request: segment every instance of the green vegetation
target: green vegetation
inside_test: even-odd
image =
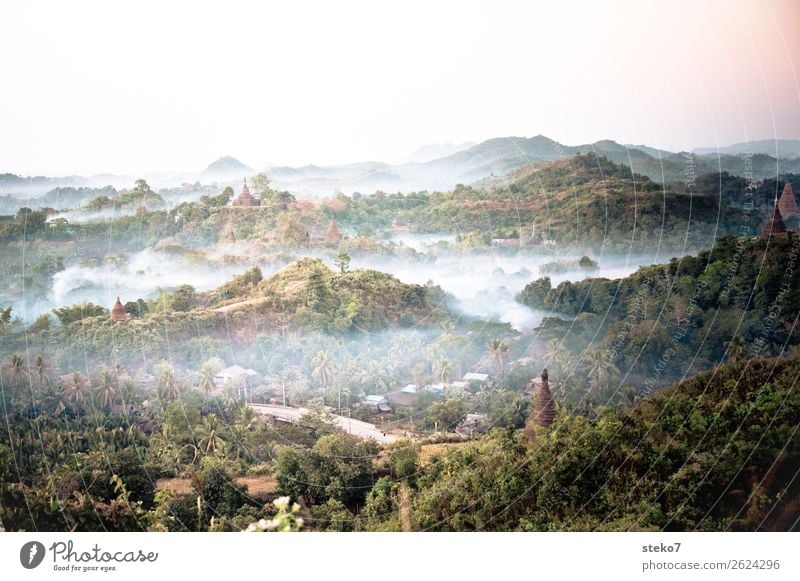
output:
[[[800,443],[796,430],[800,398],[794,384],[800,369],[800,357],[788,359],[761,359],[721,367],[642,400],[633,408],[601,410],[594,418],[563,413],[556,423],[528,449],[512,431],[498,431],[489,437],[453,451],[429,465],[417,479],[413,499],[413,522],[421,530],[786,530],[794,524],[800,487],[793,477],[800,462]]]
[[[800,296],[800,270],[792,267],[800,251],[798,238],[753,239],[724,237],[709,251],[703,251],[696,256],[673,260],[667,265],[645,267],[623,280],[589,279],[578,282],[564,282],[553,288],[547,277],[528,283],[518,299],[530,306],[577,316],[565,338],[559,328],[543,329],[544,337],[558,337],[562,345],[570,345],[572,354],[579,354],[589,346],[605,355],[606,360],[620,369],[630,370],[629,384],[665,385],[685,373],[709,368],[725,360],[738,360],[744,356],[742,345],[748,345],[746,356],[777,355],[787,346],[800,342],[795,323]]]

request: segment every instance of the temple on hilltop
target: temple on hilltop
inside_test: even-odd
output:
[[[233,200],[232,205],[235,207],[256,207],[260,206],[260,201],[254,198],[251,194],[246,181],[246,177],[245,176],[243,186],[241,191],[239,195]]]
[[[531,442],[535,442],[537,432],[551,426],[555,420],[556,414],[556,408],[555,401],[549,387],[548,369],[544,368],[540,377],[535,378],[529,382],[526,391],[528,393],[533,392],[533,406],[530,414],[527,420],[525,428],[523,432],[525,438]]]
[[[772,214],[770,218],[765,225],[762,233],[763,237],[768,239],[772,237],[783,237],[788,236],[788,232],[782,217],[779,207],[778,199],[776,197]]]
[[[118,295],[116,301],[111,311],[110,316],[111,320],[115,322],[123,322],[127,320],[128,316],[124,309],[124,307],[121,302]]]

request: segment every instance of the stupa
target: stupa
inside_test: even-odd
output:
[[[239,195],[233,200],[232,205],[236,207],[255,207],[260,206],[260,201],[254,198],[251,194],[248,186],[245,177],[243,187]]]
[[[796,198],[791,183],[787,181],[785,185],[782,193],[778,201],[778,208],[783,219],[790,218],[800,218],[800,209],[797,204]]]
[[[118,296],[110,314],[111,320],[115,322],[122,322],[127,320],[128,316]]]
[[[780,210],[779,211],[778,199],[776,198],[771,216],[767,223],[766,223],[762,232],[763,237],[768,239],[773,236],[778,237],[787,236],[787,229],[783,221]]]

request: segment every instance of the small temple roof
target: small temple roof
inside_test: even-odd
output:
[[[791,183],[787,181],[778,202],[778,208],[782,217],[784,218],[795,217],[800,217],[800,209],[797,204],[796,198]]]
[[[111,311],[111,317],[112,321],[119,322],[127,320],[128,316],[124,309],[124,307],[121,302],[118,295],[116,301]]]
[[[783,221],[779,207],[777,198],[776,198],[771,218],[768,221],[764,227],[763,232],[763,236],[768,239],[772,236],[782,236],[787,234],[787,229]]]

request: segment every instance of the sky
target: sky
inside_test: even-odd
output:
[[[271,165],[335,164],[369,160],[398,161],[427,143],[478,141],[493,137],[546,135],[570,146],[605,139],[677,150],[719,146],[753,139],[800,138],[800,0],[557,1],[359,2],[340,0],[333,2],[138,2],[3,0],[0,7],[0,170],[32,176],[200,170],[220,156],[231,155],[258,169]]]

